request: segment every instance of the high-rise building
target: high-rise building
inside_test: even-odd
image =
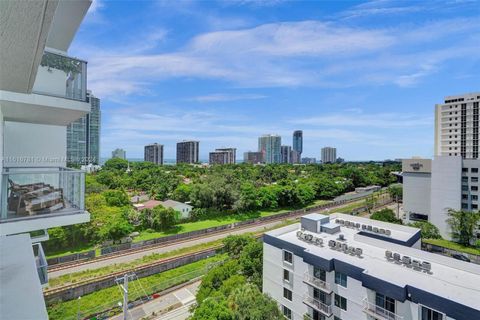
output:
[[[285,146],[281,146],[281,163],[292,163],[292,148],[291,146],[287,146],[283,145]]]
[[[264,135],[258,138],[258,151],[263,153],[264,162],[268,164],[273,163],[281,163],[281,137],[278,135]]]
[[[0,5],[1,16],[0,21],[0,151],[2,178],[0,185],[1,204],[0,209],[0,319],[48,319],[42,286],[48,284],[48,268],[41,242],[48,239],[48,229],[88,222],[91,216],[84,208],[85,191],[84,187],[85,175],[84,171],[67,168],[66,132],[68,124],[84,116],[92,109],[87,99],[87,62],[68,56],[68,49],[90,5],[91,1],[3,1]]]
[[[179,163],[187,163],[191,164],[200,162],[199,161],[199,141],[183,141],[177,143],[177,153],[176,162]]]
[[[321,159],[322,163],[326,164],[327,163],[335,163],[336,159],[336,148],[330,147],[325,147],[321,149]]]
[[[421,229],[350,215],[335,213],[330,216],[314,213],[301,217],[300,223],[267,232],[263,237],[263,291],[276,301],[287,319],[297,320],[310,319],[387,320],[480,319],[480,300],[477,295],[480,284],[480,269],[471,263],[457,260],[441,255],[421,250]]]
[[[236,148],[219,148],[214,151],[209,153],[209,163],[212,164],[235,164],[236,162]]]
[[[67,162],[75,164],[98,164],[100,157],[100,129],[101,123],[100,100],[92,94],[89,89],[87,92],[87,102],[90,103],[91,109],[88,114],[74,121],[67,126]]]
[[[263,153],[261,152],[246,151],[248,152],[244,152],[244,163],[257,164],[263,163],[264,162]]]
[[[125,150],[118,148],[113,151],[112,152],[112,158],[119,158],[125,160],[126,160],[126,154]]]
[[[479,153],[478,149],[479,145],[479,112],[480,92],[473,93],[455,96],[447,96],[442,104],[435,105],[435,156],[460,156],[466,159],[477,159]]]
[[[480,92],[446,97],[443,104],[437,104],[435,108],[435,159],[422,159],[418,158],[406,159],[402,161],[403,180],[403,203],[407,222],[420,220],[430,222],[437,226],[442,236],[447,239],[451,239],[451,229],[448,223],[448,209],[459,210],[478,210],[480,193],[478,184],[479,178],[480,159],[478,159],[478,137]]]
[[[303,131],[301,130],[297,130],[293,132],[293,150],[297,152],[298,154],[297,161],[293,163],[299,163],[301,159],[301,155],[303,151]]]
[[[291,159],[292,163],[297,164],[301,162],[301,154],[294,150],[291,150]]]
[[[156,143],[151,144],[147,145],[144,148],[144,161],[151,162],[155,164],[162,165],[163,165],[163,152],[164,146],[160,144]]]

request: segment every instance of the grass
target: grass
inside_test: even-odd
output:
[[[471,247],[467,247],[457,243],[448,240],[442,239],[422,239],[422,243],[423,242],[443,247],[461,252],[466,253],[477,255],[480,255],[480,250],[479,248]]]
[[[154,275],[129,282],[129,286],[130,290],[129,295],[130,301],[134,301],[145,296],[145,294],[149,295],[196,278],[205,274],[209,267],[213,263],[218,263],[226,258],[223,254],[215,257],[208,258]],[[82,298],[53,304],[47,308],[49,319],[53,320],[60,319],[65,320],[72,319],[76,319],[79,311],[82,319],[90,315],[101,312],[115,306],[117,311],[120,311],[117,305],[123,298],[119,287],[115,286],[109,288],[103,289],[81,297]],[[112,316],[114,312],[108,316]]]

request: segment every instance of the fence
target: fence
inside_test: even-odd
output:
[[[455,254],[457,254],[465,256],[469,258],[471,263],[480,264],[480,255],[478,255],[462,252],[444,247],[428,243],[422,242],[422,250],[430,252],[437,253],[447,256],[451,256]]]
[[[177,240],[183,240],[196,238],[211,233],[215,233],[262,222],[266,222],[275,220],[279,220],[296,216],[302,214],[334,207],[352,202],[359,199],[351,199],[349,200],[339,200],[303,209],[296,210],[264,217],[261,217],[219,226],[178,234],[147,240],[116,245],[101,248],[99,255],[104,256],[123,251],[148,247],[170,242]],[[50,259],[48,259],[48,264],[49,266],[62,263],[85,259],[90,259],[95,257],[95,250],[88,251],[88,255],[80,254],[75,254],[67,256]]]

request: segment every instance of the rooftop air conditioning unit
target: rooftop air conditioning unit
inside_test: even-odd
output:
[[[389,236],[391,235],[391,231],[387,229],[386,228],[385,233],[388,237]]]
[[[338,239],[342,241],[345,240],[345,239],[343,234],[339,234]]]

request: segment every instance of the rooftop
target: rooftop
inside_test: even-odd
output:
[[[409,241],[419,230],[415,228],[392,224],[344,214],[331,214],[330,223],[340,220],[360,223],[360,229],[355,226],[346,226],[340,223],[340,231],[333,234],[324,232],[318,233],[303,231],[323,240],[323,245],[319,246],[315,241],[309,242],[297,236],[297,232],[302,228],[300,224],[291,225],[266,233],[271,236],[303,248],[307,252],[327,260],[335,259],[363,269],[363,273],[401,287],[409,285],[470,307],[480,311],[480,266],[474,264],[456,260],[444,256],[423,251],[405,244],[395,243],[391,240]],[[386,258],[386,250],[414,259],[431,263],[431,272],[410,267],[402,263],[396,263],[391,259]],[[341,242],[356,248],[360,248],[362,252],[361,256],[345,253],[341,250],[332,249],[329,245],[330,240],[338,241],[340,233],[343,237]],[[382,238],[373,232],[369,233],[362,231],[361,224],[376,226],[374,227],[391,230],[391,235]]]

